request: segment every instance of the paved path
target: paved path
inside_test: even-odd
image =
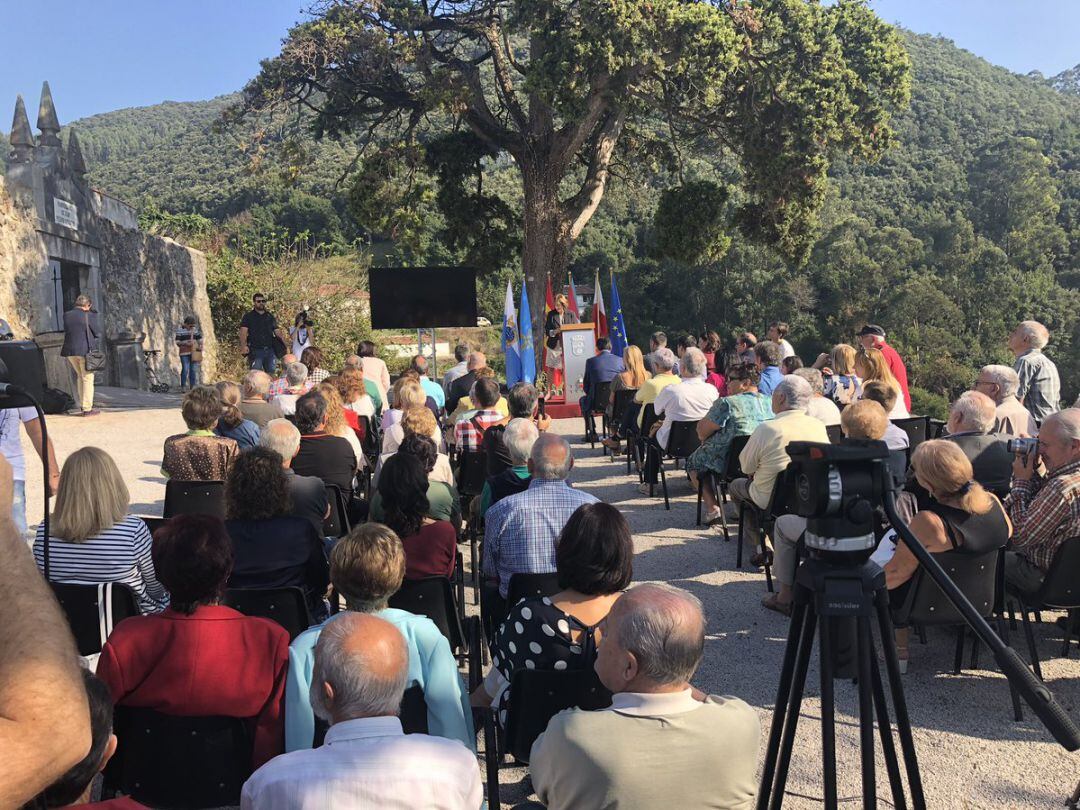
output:
[[[1027,709],[1024,722],[1013,722],[1006,683],[999,673],[983,669],[952,675],[953,633],[931,629],[928,646],[913,643],[911,668],[904,680],[929,808],[1059,808],[1080,777],[1075,758],[1056,745]],[[662,500],[637,494],[635,477],[625,476],[625,467],[576,442],[575,483],[623,510],[633,528],[636,548],[635,577],[636,581],[667,581],[694,592],[705,604],[709,623],[704,662],[695,681],[705,691],[739,696],[757,709],[766,735],[787,631],[787,620],[758,606],[765,587],[762,574],[734,570],[735,546],[724,543],[719,533],[694,527],[694,498],[681,472],[671,476],[673,508],[666,512]],[[175,397],[99,388],[108,407],[99,418],[49,417],[49,424],[61,460],[74,449],[90,443],[113,453],[131,489],[133,511],[159,515],[165,486],[158,470],[163,438],[184,429]],[[787,807],[811,808],[821,806],[818,672],[812,663],[790,776]],[[839,795],[855,805],[860,794],[855,692],[850,683],[836,683]],[[1059,700],[1074,717],[1080,717],[1080,658],[1059,659],[1061,634],[1050,624],[1037,628],[1045,678]],[[504,801],[520,802],[528,796],[524,770],[505,767],[501,774]],[[28,489],[28,516],[32,522],[40,518],[40,486],[32,471]],[[878,754],[878,805],[892,805],[883,763]],[[557,421],[555,429],[580,442],[581,420]],[[991,663],[985,652],[980,658],[984,667]]]

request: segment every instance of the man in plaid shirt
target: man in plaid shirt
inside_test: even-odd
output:
[[[500,397],[499,386],[495,379],[488,377],[475,381],[470,393],[470,400],[479,410],[470,416],[457,422],[454,430],[455,444],[459,453],[475,452],[480,450],[484,433],[487,427],[503,420],[502,415],[495,409]]]
[[[1004,504],[1014,527],[1012,539],[1013,550],[1006,554],[1006,579],[1023,592],[1037,591],[1047,573],[1057,549],[1065,540],[1080,536],[1080,408],[1070,408],[1049,416],[1042,424],[1038,437],[1038,452],[1016,458],[1013,467],[1012,489]],[[1039,457],[1048,469],[1045,477],[1036,474],[1034,468]]]
[[[523,492],[507,497],[490,507],[486,514],[482,569],[488,581],[497,581],[500,596],[506,598],[510,577],[517,573],[547,573],[556,571],[555,552],[557,539],[574,511],[583,504],[598,502],[594,496],[570,487],[566,480],[573,465],[573,457],[568,443],[560,436],[544,432],[534,443],[528,464],[532,479],[528,488]]]

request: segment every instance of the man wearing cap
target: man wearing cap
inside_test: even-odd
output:
[[[907,371],[904,363],[895,349],[885,342],[886,333],[882,326],[874,324],[865,324],[857,334],[859,342],[866,349],[875,348],[881,351],[888,366],[900,385],[906,407],[910,414],[911,408],[911,399],[908,387]]]

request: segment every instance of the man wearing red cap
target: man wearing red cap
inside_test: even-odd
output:
[[[868,324],[863,326],[857,334],[859,342],[866,349],[875,348],[881,351],[889,368],[899,383],[908,412],[911,413],[911,401],[905,364],[895,349],[885,342],[886,332],[880,325]]]

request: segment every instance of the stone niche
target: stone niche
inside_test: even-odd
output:
[[[6,178],[0,178],[0,316],[7,319],[17,339],[34,339],[44,352],[48,385],[74,393],[74,377],[60,351],[63,341],[63,313],[71,308],[77,295],[89,295],[104,324],[109,363],[97,376],[99,384],[145,388],[144,350],[160,350],[153,366],[160,381],[177,387],[181,365],[172,336],[186,315],[194,315],[204,336],[203,380],[213,379],[216,368],[216,344],[206,289],[206,256],[175,241],[139,231],[137,214],[129,205],[87,185],[85,164],[76,132],[70,131],[65,149],[48,84],[43,87],[37,123],[40,134],[34,139],[21,95],[17,100],[10,140],[12,148]]]

